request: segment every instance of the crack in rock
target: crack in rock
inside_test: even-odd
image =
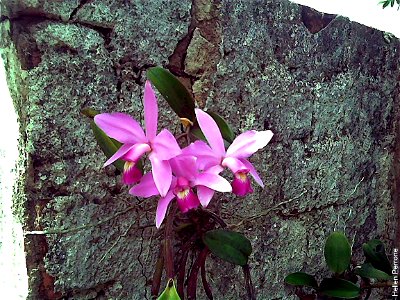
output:
[[[69,20],[73,20],[77,14],[80,9],[84,6],[92,1],[93,0],[81,0],[79,4],[71,13],[69,17]]]

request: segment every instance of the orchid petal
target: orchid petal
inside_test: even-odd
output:
[[[108,136],[117,140],[122,143],[126,143],[133,144],[139,142],[145,142],[146,140],[143,130],[137,121],[130,116],[124,113],[102,113],[104,114],[99,114],[94,117],[94,121],[99,128],[105,132]]]
[[[232,183],[232,192],[238,196],[244,197],[248,194],[253,192],[250,181],[248,178],[247,173],[248,171],[243,172],[239,171],[240,172],[235,173],[234,179]]]
[[[227,167],[234,173],[238,172],[239,171],[247,171],[248,169],[240,160],[234,157],[226,157],[222,162],[222,166]]]
[[[191,155],[196,157],[203,156],[217,156],[208,144],[203,141],[198,140],[192,143],[183,149],[182,150],[182,154],[187,155]]]
[[[130,144],[123,144],[103,165],[104,167],[109,165],[115,161],[123,157],[134,145]]]
[[[168,160],[180,154],[182,150],[181,150],[174,136],[166,129],[164,129],[154,138],[151,144],[152,150],[153,153],[161,160]]]
[[[145,84],[144,98],[143,102],[144,106],[144,119],[146,131],[146,135],[149,140],[151,140],[155,138],[157,132],[158,114],[158,109],[157,100],[154,92],[151,86],[150,81],[147,80]]]
[[[203,207],[207,207],[212,198],[214,194],[214,190],[204,186],[197,186],[197,194],[200,202]]]
[[[245,132],[241,134],[235,139],[227,150],[226,156],[241,158],[247,158],[258,150],[264,147],[268,144],[271,139],[273,135],[272,131],[269,130],[265,131],[257,131],[251,130]]]
[[[188,187],[185,189],[177,192],[175,191],[177,203],[182,213],[185,213],[192,209],[194,209],[198,207],[200,203],[198,197],[193,191],[191,188]]]
[[[134,145],[133,145],[129,151],[125,154],[123,155],[122,159],[126,160],[127,161],[131,161],[135,162],[145,153],[150,151],[151,149],[149,145],[145,143],[138,143]]]
[[[135,184],[135,183],[139,182],[142,177],[142,172],[135,166],[135,162],[127,161],[126,161],[124,165],[124,170],[122,176],[122,182],[127,185]]]
[[[151,153],[149,157],[150,161],[151,161],[153,177],[157,189],[162,197],[165,197],[167,193],[170,188],[172,180],[172,174],[171,167],[168,161],[166,160],[161,160],[153,153]]]
[[[219,192],[231,192],[232,188],[230,184],[227,180],[220,176],[215,174],[207,173],[199,173],[193,185],[198,186],[198,185],[203,186],[205,186]]]
[[[195,109],[196,117],[198,121],[199,125],[207,140],[211,147],[218,155],[223,156],[225,155],[225,149],[223,139],[220,131],[216,123],[210,115],[199,109]]]
[[[129,190],[129,193],[132,195],[141,197],[146,198],[156,195],[160,194],[159,193],[154,182],[153,176],[151,172],[149,172],[143,176],[140,182]]]
[[[186,156],[180,155],[170,160],[170,164],[173,172],[177,177],[183,177],[190,181],[194,180],[195,177],[198,172],[196,166],[196,158],[193,156]]]
[[[216,174],[217,175],[223,171],[225,169],[220,165],[217,165],[213,166],[209,168],[204,171],[206,173]]]
[[[158,204],[156,212],[156,226],[158,229],[161,225],[165,217],[168,207],[169,203],[175,198],[175,196],[171,190],[165,197],[161,197],[158,202]]]
[[[204,170],[209,168],[213,166],[219,165],[221,162],[222,157],[221,156],[216,154],[205,142],[201,141],[196,141],[183,149],[182,152],[183,155],[191,155],[197,157],[196,165],[199,170]]]
[[[247,160],[245,159],[240,159],[240,160],[246,167],[247,168],[254,179],[263,189],[264,187],[264,185],[262,179],[261,179],[253,165]]]

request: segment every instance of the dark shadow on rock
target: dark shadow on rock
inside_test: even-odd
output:
[[[336,18],[336,14],[329,14],[321,12],[318,11],[306,6],[302,6],[301,15],[301,19],[303,23],[310,32],[314,34],[317,33],[327,26],[328,26],[331,21]]]

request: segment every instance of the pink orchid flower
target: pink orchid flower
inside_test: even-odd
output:
[[[231,192],[232,188],[228,181],[222,177],[218,175],[223,169],[217,166],[203,172],[199,172],[197,166],[195,157],[191,156],[185,156],[181,155],[171,159],[170,163],[174,174],[171,186],[166,196],[159,199],[156,214],[156,227],[159,228],[165,217],[169,203],[175,198],[182,213],[185,213],[191,209],[197,208],[201,204],[204,208],[208,205],[215,191],[224,192]],[[138,184],[130,189],[129,193],[133,195],[147,198],[159,194],[154,181],[152,173],[147,173]],[[195,186],[197,189],[197,196],[193,190]]]
[[[147,153],[151,163],[155,185],[161,196],[166,196],[172,181],[172,174],[171,167],[168,160],[180,154],[181,150],[174,136],[167,129],[163,129],[157,136],[158,111],[157,100],[153,90],[149,81],[146,81],[143,101],[144,107],[144,119],[146,134],[144,132],[139,123],[130,116],[123,113],[107,113],[96,115],[94,120],[98,127],[104,131],[109,136],[124,144],[120,148],[104,165],[106,166],[119,159],[126,161],[125,165],[123,178],[124,182],[133,183],[139,181],[141,176],[137,174],[138,169],[134,166],[143,154]]]
[[[262,187],[264,187],[262,180],[251,163],[246,159],[254,153],[268,144],[274,134],[270,130],[262,131],[251,130],[238,135],[226,151],[222,136],[216,123],[211,116],[199,109],[195,109],[196,115],[199,125],[207,140],[210,146],[202,141],[196,141],[184,149],[183,153],[187,155],[193,155],[198,157],[200,168],[209,168],[216,165],[229,168],[234,174],[234,179],[232,183],[233,193],[240,196],[244,196],[253,191],[249,180],[247,174],[250,173],[256,182]]]

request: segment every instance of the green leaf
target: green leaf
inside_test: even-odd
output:
[[[89,107],[87,107],[83,109],[82,108],[81,113],[88,117],[93,119],[95,116],[99,114],[99,112]]]
[[[285,277],[284,281],[288,284],[296,286],[306,286],[314,288],[318,288],[318,284],[315,278],[312,276],[306,273],[302,272],[294,272],[296,273],[292,273]]]
[[[207,112],[214,120],[217,124],[221,132],[222,136],[227,142],[232,143],[235,137],[233,130],[232,130],[230,125],[220,116],[217,114],[213,112]]]
[[[343,233],[339,232],[333,232],[328,238],[325,244],[324,250],[324,254],[326,262],[331,271],[340,274],[346,270],[349,266],[351,258],[351,247],[347,239]]]
[[[351,282],[346,280],[334,278],[324,278],[319,288],[319,292],[323,295],[345,299],[349,299],[356,298],[360,295],[361,290],[358,286]]]
[[[243,266],[247,264],[248,258],[252,251],[251,243],[245,236],[241,234],[236,232],[223,229],[217,229],[206,232],[203,237],[203,241],[206,246],[210,249],[213,254],[226,261],[230,262],[234,264]]]
[[[371,278],[379,280],[391,280],[392,276],[384,272],[373,267],[371,263],[365,263],[360,267],[358,267],[354,269],[354,273],[362,277],[367,278]]]
[[[109,158],[119,149],[120,145],[118,145],[119,143],[113,140],[106,135],[94,122],[95,121],[91,121],[90,124],[91,127],[98,144],[103,152],[106,156],[108,158]],[[123,172],[124,168],[124,163],[122,160],[118,160],[113,163],[116,168],[120,171]]]
[[[207,140],[205,136],[204,135],[204,134],[198,126],[198,124],[196,124],[190,129],[190,133],[196,137],[197,139],[207,142]]]
[[[364,254],[366,257],[366,262],[370,262],[374,268],[383,271],[388,274],[391,274],[392,270],[392,268],[388,258],[386,254],[384,245],[380,240],[376,239],[371,239],[368,243],[364,243],[362,247],[364,252]]]
[[[176,290],[175,283],[173,279],[169,279],[167,286],[163,292],[157,299],[158,300],[181,300]]]
[[[110,138],[95,124],[93,120],[96,115],[100,114],[99,112],[91,108],[88,107],[81,110],[81,113],[92,119],[90,125],[95,137],[98,144],[108,159],[123,145],[115,139]],[[116,160],[113,164],[119,171],[123,172],[125,163],[121,160]],[[136,168],[138,168],[143,174],[144,168],[143,160],[139,159],[136,164]]]
[[[195,114],[194,110],[195,106],[194,101],[191,95],[182,83],[171,73],[167,70],[160,67],[152,67],[147,72],[147,76],[151,82],[157,89],[160,93],[166,100],[170,106],[180,118],[186,118],[195,123]]]
[[[389,5],[390,1],[391,0],[383,0],[378,3],[378,4],[382,5],[382,7],[383,9],[387,7]]]

